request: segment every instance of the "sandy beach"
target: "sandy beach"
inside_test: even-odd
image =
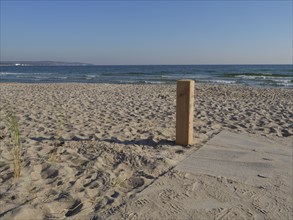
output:
[[[187,147],[175,145],[176,85],[124,85],[102,84],[36,84],[0,83],[1,102],[0,115],[0,172],[1,176],[0,195],[0,219],[97,219],[109,217],[121,208],[125,202],[132,200],[137,193],[141,192],[160,177],[165,174],[192,152],[200,148],[209,140],[224,129],[236,133],[245,133],[292,147],[293,125],[293,90],[282,88],[256,88],[241,86],[195,84],[194,139],[194,145]],[[11,139],[5,120],[6,114],[14,111],[19,121],[21,140],[21,175],[19,179],[13,178],[13,156],[10,151]],[[280,190],[279,194],[272,194],[271,197],[281,197],[284,201],[277,212],[281,210],[285,218],[292,216],[292,195],[284,193]],[[215,181],[213,190],[223,188],[220,181]],[[184,178],[175,177],[176,185]],[[270,218],[264,212],[261,218]],[[257,202],[251,206],[263,206]],[[212,214],[203,217],[213,218]],[[241,185],[244,191],[246,186]]]

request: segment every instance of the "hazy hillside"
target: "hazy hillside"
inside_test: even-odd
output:
[[[5,66],[67,66],[84,65],[92,65],[92,64],[77,62],[70,62],[52,61],[0,61],[0,65]]]

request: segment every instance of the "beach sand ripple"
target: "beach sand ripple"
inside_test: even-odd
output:
[[[293,89],[255,88],[240,86],[196,84],[195,96],[194,145],[190,148],[185,148],[175,144],[176,85],[121,85],[99,84],[12,84],[0,83],[1,98],[0,121],[0,171],[1,175],[0,198],[0,217],[7,219],[38,219],[61,218],[97,219],[102,216],[109,216],[120,208],[124,203],[168,171],[191,152],[199,148],[210,139],[224,129],[239,133],[255,134],[269,140],[288,141],[293,136]],[[4,120],[7,112],[14,112],[19,119],[22,147],[22,171],[20,179],[13,179],[13,157],[9,149],[11,145],[9,132]]]

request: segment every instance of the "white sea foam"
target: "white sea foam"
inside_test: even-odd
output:
[[[254,80],[252,79],[265,80],[273,80],[275,81],[280,80],[284,81],[282,80],[288,80],[288,77],[284,78],[285,77],[273,76],[268,76],[258,75],[260,76],[254,75],[255,76],[247,75],[237,75],[234,77],[244,79],[250,79]],[[290,82],[291,77],[289,80]]]
[[[144,83],[149,84],[163,84],[166,82],[158,81],[144,81]]]
[[[293,83],[277,83],[278,86],[293,87]]]
[[[290,80],[286,80],[288,79],[284,80],[278,79],[280,80],[274,80],[278,86],[293,87],[293,82]]]
[[[178,78],[178,76],[176,75],[161,75],[161,78]]]
[[[137,81],[121,80],[117,82],[121,83],[132,84],[137,83]]]
[[[283,83],[290,83],[291,79],[275,79],[272,81]],[[292,79],[293,79],[293,78],[292,77]]]
[[[235,78],[250,79],[268,79],[273,78],[275,77],[267,76],[263,76],[259,75],[261,76],[257,76],[243,75],[238,75],[234,77],[237,77]]]
[[[49,79],[51,77],[43,76],[37,76],[33,78],[40,79]]]
[[[236,82],[237,81],[223,80],[208,80],[207,82],[211,83],[222,84],[235,84]]]
[[[94,78],[98,76],[99,75],[95,75],[89,74],[85,76],[88,78]]]
[[[15,77],[20,78],[33,78],[33,76],[31,75],[18,75]]]

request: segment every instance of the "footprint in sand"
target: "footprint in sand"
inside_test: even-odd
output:
[[[137,177],[131,177],[122,185],[126,188],[131,190],[134,189],[135,189],[143,185],[144,185],[145,182],[143,178]]]
[[[41,177],[45,179],[52,178],[54,178],[59,175],[59,171],[53,167],[49,164],[43,164],[42,166],[41,173]]]
[[[65,216],[68,217],[78,214],[81,210],[83,206],[83,202],[82,204],[81,200],[77,199],[78,200],[75,200],[73,204],[70,207],[66,213]]]

